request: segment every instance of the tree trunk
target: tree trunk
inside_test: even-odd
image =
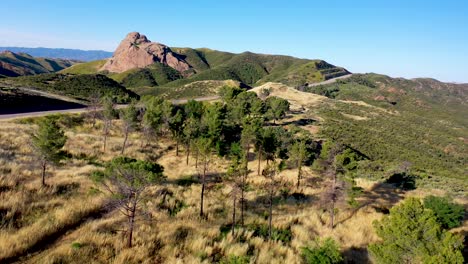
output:
[[[45,181],[46,169],[46,162],[44,159],[42,162],[42,187],[45,187],[46,185]]]
[[[103,145],[103,152],[107,151],[106,150],[107,135],[107,133],[104,135],[104,139],[103,142],[104,140]]]
[[[270,201],[269,208],[269,230],[268,239],[271,240],[272,234],[272,215],[273,199],[273,192],[274,191],[270,190],[270,199],[269,203]],[[271,188],[273,188],[272,186]]]
[[[201,196],[200,205],[200,217],[203,218],[204,216],[204,197],[206,173],[206,160],[204,163],[203,173],[202,182]]]
[[[261,148],[260,146],[258,153],[258,176],[260,176],[260,172],[261,160],[262,155]]]
[[[200,151],[196,150],[195,163],[195,168],[198,168],[198,162],[199,152]]]
[[[186,165],[190,164],[189,163],[190,148],[190,141],[189,139],[187,146],[186,161]]]
[[[204,213],[203,207],[204,203],[204,197],[205,183],[203,179],[202,182],[203,180],[202,185],[201,195],[200,208],[200,217],[202,217],[203,219]]]
[[[244,199],[245,193],[245,180],[246,176],[245,174],[242,180],[241,193],[240,201],[241,213],[240,220],[242,228],[244,225],[244,214],[245,198]]]
[[[302,162],[298,162],[298,168],[297,183],[297,189],[299,189],[300,185],[300,181],[302,174],[301,176],[302,172]]]
[[[332,195],[332,204],[330,214],[330,221],[331,223],[330,228],[333,229],[334,227],[335,208],[335,204],[337,199],[336,188],[336,182],[337,178],[336,177],[336,173],[333,174]]]
[[[132,209],[130,212],[129,219],[129,228],[127,236],[127,248],[131,248],[132,246],[132,241],[134,226],[135,221],[136,205],[136,200],[133,202]]]
[[[233,217],[232,222],[232,235],[233,237],[235,232],[236,218],[236,196],[234,192],[233,195],[233,212],[232,219]]]
[[[125,134],[122,148],[121,153],[122,156],[124,153],[124,152],[126,145],[128,137],[128,131],[126,131]]]
[[[112,123],[108,121],[104,121],[104,137],[103,152],[107,151],[106,150],[106,147],[107,139],[109,132],[111,124]]]
[[[331,221],[330,228],[332,229],[334,228],[334,224],[335,208],[335,199],[333,198],[332,200],[332,204],[330,214],[330,223]]]
[[[93,109],[92,116],[92,121],[93,119],[92,124],[92,128],[94,128],[96,123],[96,118],[97,114],[96,109]]]
[[[176,156],[178,156],[179,152],[179,141],[177,138],[176,143]]]

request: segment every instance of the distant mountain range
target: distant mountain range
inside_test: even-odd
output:
[[[54,58],[75,60],[84,61],[89,61],[106,59],[112,57],[112,52],[105,51],[99,50],[83,50],[75,49],[53,48],[46,48],[40,47],[36,48],[20,47],[0,47],[0,52],[7,50],[16,53],[26,53],[36,57]]]
[[[57,59],[38,57],[34,57],[26,53],[16,53],[9,51],[2,51],[0,54],[0,77],[13,77],[30,75],[34,75],[44,73],[49,73],[56,72],[71,66],[80,61],[73,60],[61,59]]]

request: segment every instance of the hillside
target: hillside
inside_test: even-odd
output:
[[[96,97],[101,97],[105,95],[109,95],[115,98],[116,102],[122,103],[127,102],[132,98],[138,98],[140,97],[133,92],[128,90],[117,82],[101,74],[87,74],[75,75],[55,73],[48,74],[43,74],[32,76],[27,76],[12,78],[4,78],[0,83],[0,87],[26,87],[49,92],[55,94],[69,96],[76,99],[86,101]]]
[[[429,125],[404,123],[408,111],[395,104],[363,98],[351,97],[354,91],[370,93],[371,89],[384,91],[390,87],[375,87],[386,79],[394,87],[398,81],[384,76],[359,75],[338,83],[334,98],[298,90],[280,83],[266,83],[251,90],[256,93],[226,88],[222,101],[204,103],[192,101],[184,105],[172,105],[166,101],[149,97],[141,101],[142,109],[120,108],[122,115],[109,115],[110,127],[106,130],[106,115],[94,120],[91,113],[2,121],[0,128],[0,215],[0,262],[5,263],[258,263],[311,263],[304,261],[304,247],[313,250],[318,238],[332,238],[335,246],[329,246],[342,261],[336,263],[376,263],[372,246],[383,241],[375,222],[394,215],[400,205],[433,195],[446,196],[460,207],[454,227],[443,231],[454,235],[449,249],[457,254],[457,263],[462,263],[462,237],[468,230],[464,208],[468,205],[466,179],[448,176],[444,171],[457,173],[465,161],[445,163],[447,157],[441,157],[436,168],[425,175],[424,168],[430,169],[435,159],[431,157],[431,148],[416,149],[411,143],[426,144],[418,129],[425,128],[429,135],[438,132]],[[43,130],[44,124],[55,126],[66,134],[67,139],[60,151],[65,156],[58,165],[48,164],[45,182],[41,180],[41,170],[37,151],[28,145],[32,133]],[[424,198],[424,208],[405,210],[409,216],[398,218],[395,229],[413,230],[415,214],[424,212],[422,223],[430,222],[437,231],[440,227]],[[392,146],[413,151],[415,156],[394,157]],[[419,236],[404,235],[410,243],[420,243]],[[384,158],[372,152],[382,150],[390,152]],[[157,127],[148,133],[147,118]],[[363,133],[345,129],[356,126],[364,128]],[[430,236],[435,245],[443,244],[440,238]],[[373,122],[388,123],[382,130]],[[385,133],[392,125],[398,128],[396,132]],[[289,111],[284,100],[277,97],[286,98],[291,104]],[[128,201],[133,202],[134,209],[127,210]],[[417,135],[407,134],[401,130],[414,131]],[[425,87],[432,96],[433,88]],[[130,124],[128,116],[136,118]],[[425,234],[426,228],[421,228],[419,232]],[[285,112],[275,115],[280,108]]]
[[[105,51],[99,50],[85,50],[75,49],[53,48],[46,48],[40,47],[36,48],[22,47],[0,47],[0,51],[11,51],[15,53],[26,53],[36,57],[42,57],[60,59],[64,59],[84,61],[90,61],[106,59],[112,57],[112,52]]]
[[[65,70],[66,73],[81,74],[99,73],[106,74],[126,86],[134,88],[149,87],[183,87],[187,84],[194,82],[210,80],[234,80],[249,86],[254,86],[269,82],[280,82],[288,85],[295,86],[318,82],[350,73],[343,68],[334,66],[322,60],[315,60],[301,59],[288,56],[259,54],[248,52],[237,54],[202,48],[201,49],[169,47],[159,43],[149,41],[146,37],[136,32],[131,32],[120,44],[112,58],[106,62],[102,61],[91,62],[80,64]],[[147,94],[158,93],[157,90],[144,89]]]
[[[38,57],[34,57],[28,54],[24,53],[14,53],[10,51],[4,51],[0,53],[0,75],[12,77],[40,74],[43,73],[49,73],[59,71],[68,67],[76,63],[76,61],[60,59],[54,59]]]
[[[325,121],[319,122],[320,128],[319,136],[325,139],[343,142],[372,159],[372,164],[362,164],[360,175],[376,179],[385,178],[387,174],[405,162],[410,162],[416,181],[422,185],[464,192],[468,189],[466,164],[468,164],[468,119],[468,92],[467,85],[449,84],[430,79],[419,79],[409,80],[373,74],[354,75],[350,78],[326,85],[311,87],[301,87],[306,91],[329,97],[330,103],[324,104],[311,112],[311,118],[318,117]]]

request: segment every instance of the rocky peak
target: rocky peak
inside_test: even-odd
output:
[[[149,41],[146,36],[136,32],[131,32],[123,39],[112,56],[104,65],[100,70],[106,70],[110,72],[123,72],[135,68],[143,68],[156,62],[160,62],[169,66],[180,72],[184,75],[189,75],[191,67],[180,55],[174,52],[167,45]]]

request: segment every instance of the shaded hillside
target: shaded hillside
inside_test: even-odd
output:
[[[66,95],[78,99],[88,100],[93,97],[100,97],[104,95],[109,95],[115,98],[117,102],[128,102],[130,98],[138,98],[138,95],[128,90],[117,82],[101,74],[91,74],[73,75],[52,73],[50,74],[44,74],[33,76],[28,76],[12,78],[5,78],[0,85],[7,86],[18,86],[29,87],[61,95]]]
[[[105,51],[99,50],[85,50],[75,49],[53,48],[46,48],[40,47],[36,48],[20,47],[0,47],[0,51],[8,50],[17,53],[26,53],[36,57],[43,57],[61,59],[67,59],[83,61],[89,61],[100,60],[112,57],[112,52]]]
[[[76,63],[76,61],[67,60],[59,59],[51,59],[47,58],[35,57],[25,53],[14,53],[10,51],[5,51],[0,53],[0,75],[12,77],[40,74],[43,73],[49,73],[59,71],[72,65]]]
[[[85,106],[77,103],[65,101],[53,98],[50,98],[30,93],[13,88],[13,89],[0,89],[0,115],[10,114],[25,113],[43,111],[83,108]]]

